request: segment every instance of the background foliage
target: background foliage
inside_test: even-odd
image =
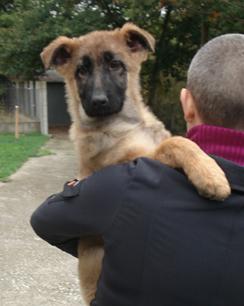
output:
[[[112,1],[104,0],[96,1],[90,0],[86,1],[70,0],[65,1],[57,0],[14,0],[10,1],[0,0],[0,74],[13,78],[30,79],[44,72],[39,55],[44,46],[59,35],[78,36],[93,30],[111,28],[121,26],[128,21],[132,21],[152,33],[157,38],[157,47],[155,55],[151,55],[149,60],[144,66],[142,72],[143,94],[155,113],[163,120],[171,131],[179,133],[183,131],[184,127],[178,100],[179,91],[184,82],[187,68],[193,55],[199,47],[210,39],[221,34],[233,32],[243,33],[244,27],[244,0],[207,0],[203,1],[191,0],[117,0]]]

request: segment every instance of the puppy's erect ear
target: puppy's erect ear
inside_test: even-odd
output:
[[[75,40],[64,36],[60,36],[49,44],[47,47],[45,47],[40,55],[46,69],[51,68],[49,67],[54,66],[57,68],[65,64],[71,59],[75,46]]]
[[[131,51],[132,52],[146,51],[150,51],[154,52],[155,48],[155,40],[151,34],[144,30],[131,23],[126,23],[120,30],[121,34],[125,37],[127,45]]]

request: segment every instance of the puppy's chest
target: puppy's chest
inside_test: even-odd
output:
[[[82,155],[82,156],[86,156],[86,159],[90,159],[96,156],[101,154],[103,152],[107,152],[105,151],[110,150],[117,144],[118,140],[116,136],[105,132],[100,132],[102,133],[93,133],[89,134],[82,138],[81,142],[80,143],[80,148]]]
[[[126,146],[127,148],[146,146],[150,146],[151,148],[158,144],[164,139],[169,136],[169,132],[162,128],[161,123],[155,124],[149,127],[143,125],[139,125],[131,127],[123,126],[119,128],[114,128],[110,130],[88,133],[83,135],[80,139],[80,149],[85,156],[89,159],[106,152],[113,154],[114,151],[118,151],[120,149],[124,150]]]

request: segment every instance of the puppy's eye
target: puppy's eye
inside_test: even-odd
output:
[[[122,68],[123,66],[121,62],[117,60],[112,60],[109,64],[109,68],[112,70],[118,70]]]
[[[77,70],[77,74],[78,76],[82,76],[86,75],[89,71],[88,67],[87,66],[83,64],[84,65],[80,65]]]

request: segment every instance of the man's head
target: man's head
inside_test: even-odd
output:
[[[242,130],[244,129],[244,35],[240,34],[226,34],[213,39],[201,48],[194,57],[190,65],[187,76],[187,88],[182,89],[181,96],[181,100],[186,122],[189,128],[202,123],[220,126]]]

